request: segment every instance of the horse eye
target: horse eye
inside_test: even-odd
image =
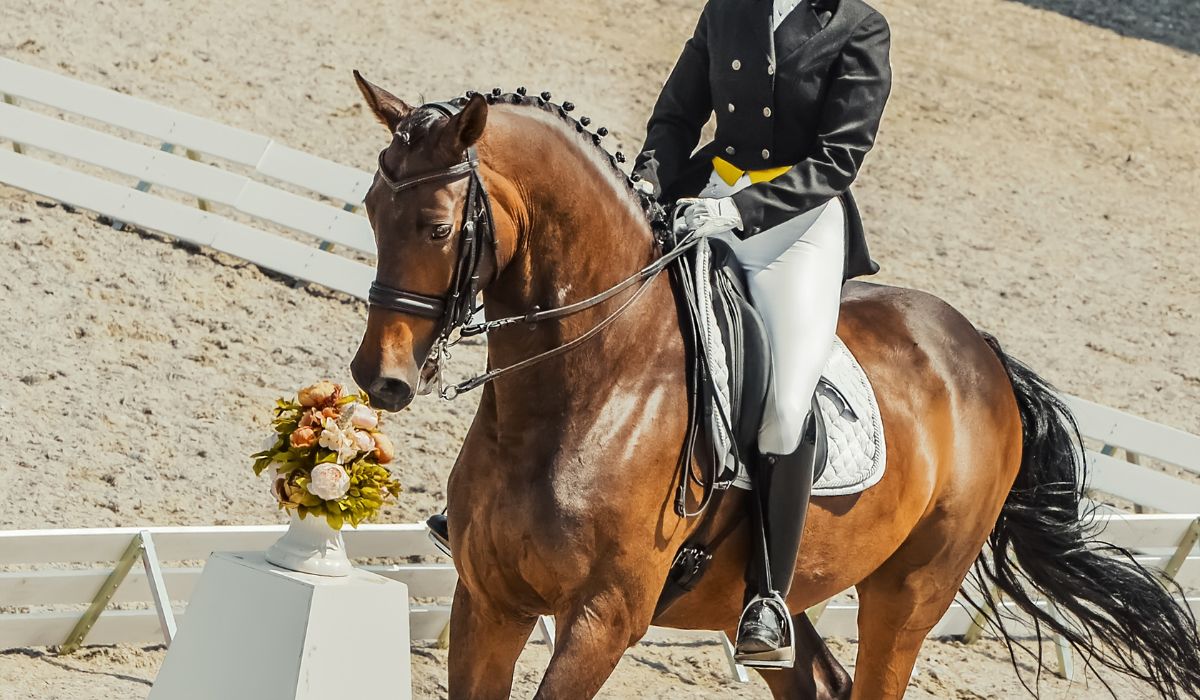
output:
[[[433,238],[445,238],[449,236],[451,232],[451,226],[448,224],[441,224],[434,227]]]

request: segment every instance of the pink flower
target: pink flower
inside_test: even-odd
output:
[[[376,412],[368,406],[360,403],[354,403],[344,408],[345,414],[348,419],[350,425],[356,428],[366,430],[374,430],[378,424],[378,416]]]
[[[360,430],[354,431],[353,436],[354,445],[359,452],[369,452],[375,448],[375,442],[372,438],[371,434]]]
[[[315,466],[311,472],[310,481],[307,487],[310,493],[324,500],[329,501],[337,500],[346,494],[349,488],[350,478],[346,471],[341,465],[334,463],[323,463]]]

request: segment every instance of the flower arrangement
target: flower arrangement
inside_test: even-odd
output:
[[[294,510],[301,519],[311,515],[324,517],[331,528],[339,531],[347,521],[353,527],[377,515],[385,502],[398,496],[401,488],[386,466],[394,457],[395,449],[390,440],[379,431],[380,413],[370,407],[365,393],[347,394],[343,386],[328,381],[321,381],[300,390],[295,400],[278,399],[276,403],[273,435],[261,451],[252,455],[254,472],[259,475],[270,467],[273,472],[272,492],[282,509]]]

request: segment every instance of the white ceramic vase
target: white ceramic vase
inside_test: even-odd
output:
[[[336,577],[349,576],[353,567],[347,555],[341,532],[330,527],[324,517],[310,515],[302,519],[293,510],[288,531],[266,551],[265,556],[268,562],[290,570],[316,575]]]

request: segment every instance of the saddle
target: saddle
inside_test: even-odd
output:
[[[689,361],[693,366],[692,376],[700,382],[697,392],[699,425],[703,430],[701,459],[715,461],[715,488],[722,489],[733,485],[736,475],[752,465],[757,452],[757,435],[763,420],[768,391],[772,378],[772,364],[769,339],[760,315],[752,304],[743,270],[729,245],[718,238],[709,238],[698,245],[679,265],[678,287],[684,300],[684,325],[693,337],[689,345]],[[816,431],[824,442],[824,423],[814,397],[813,410]],[[821,460],[814,468],[814,481],[822,475],[825,463]],[[832,386],[819,386],[817,392],[829,392]]]
[[[712,533],[714,507],[731,485],[748,486],[738,480],[752,470],[757,456],[757,437],[764,415],[772,374],[770,342],[760,315],[751,302],[745,275],[730,246],[716,237],[703,240],[672,268],[689,355],[689,429],[681,464],[681,475],[675,510],[682,516],[701,516],[703,520],[693,536],[679,550],[658,603],[656,614],[696,586],[705,571],[717,541],[729,533]],[[813,409],[802,444],[812,450],[806,457],[814,460],[814,482],[822,475],[826,462],[826,434],[824,422],[814,395]],[[696,511],[690,511],[687,502],[688,484],[700,484],[703,494]],[[696,477],[692,472],[693,455],[707,476]]]

